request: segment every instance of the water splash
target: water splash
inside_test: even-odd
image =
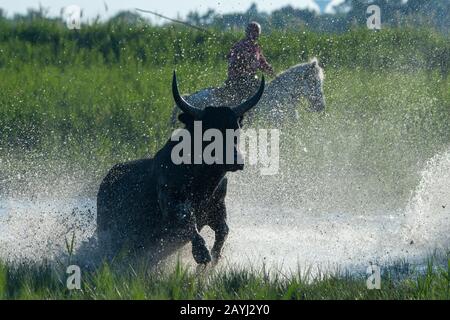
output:
[[[285,168],[272,182],[272,189],[256,188],[262,182],[254,176],[260,171],[251,169],[230,176],[230,188],[227,200],[229,220],[231,232],[224,248],[224,264],[255,265],[265,264],[284,271],[317,267],[323,270],[327,268],[353,268],[357,266],[366,266],[371,262],[385,264],[403,259],[410,261],[423,259],[436,249],[447,249],[450,245],[448,234],[450,227],[450,151],[436,155],[429,160],[420,174],[420,182],[403,209],[392,206],[392,210],[369,210],[367,206],[362,210],[330,210],[332,203],[343,196],[341,192],[325,195],[316,195],[315,199],[328,196],[329,202],[326,206],[320,205],[312,206],[314,199],[297,203],[285,200],[279,193],[306,197],[314,193],[304,192],[295,184],[297,176]],[[89,180],[76,182],[77,178],[63,175],[53,192],[51,186],[40,189],[46,192],[33,192],[33,198],[15,197],[11,194],[0,201],[0,260],[25,261],[61,260],[67,253],[65,241],[75,234],[76,248],[93,237],[95,232],[95,197],[80,196],[84,185],[97,183]],[[335,183],[334,187],[350,188],[347,184],[355,181],[339,179],[339,174],[331,180],[328,174],[327,183]],[[211,247],[213,239],[213,233],[206,228],[202,231]],[[192,262],[188,245],[183,251],[187,261]],[[371,201],[370,194],[358,195],[367,201]],[[251,200],[246,193],[250,188],[253,194]],[[310,178],[322,183],[319,178],[313,174]],[[348,194],[350,200],[354,195]]]
[[[292,206],[292,201],[279,201],[275,193],[289,191],[289,196],[295,199],[301,198],[302,190],[288,187],[296,179],[285,172],[285,177],[277,177],[284,181],[284,189],[272,189],[272,193],[268,193],[251,183],[251,177],[237,176],[230,189],[231,196],[228,201],[231,234],[225,248],[225,255],[230,264],[265,263],[281,269],[296,270],[299,266],[305,268],[316,266],[322,269],[337,267],[352,268],[356,266],[367,267],[370,263],[387,264],[403,261],[423,263],[426,258],[438,251],[445,252],[450,246],[450,206],[450,151],[436,155],[428,161],[420,174],[420,183],[403,208],[392,206],[391,210],[370,210],[367,205],[362,211],[351,211],[329,210],[330,206],[304,206],[300,205]],[[239,192],[244,188],[250,188],[256,204],[261,196],[274,202],[272,206],[249,206],[247,201],[240,196],[247,194]],[[335,188],[349,188],[343,180],[327,179],[328,183],[336,182]],[[337,197],[330,193],[328,202],[336,201],[336,209],[344,194],[339,192]],[[352,193],[346,197],[357,199]],[[366,201],[373,201],[369,194]],[[244,180],[251,185],[242,184]]]
[[[413,241],[419,246],[425,246],[448,249],[450,241],[450,150],[445,152],[438,154],[428,161],[421,175],[421,181],[416,191],[413,195],[405,211],[405,216],[407,220],[405,235]]]
[[[2,201],[0,209],[0,259],[13,262],[27,261],[40,262],[45,260],[50,261],[58,261],[75,252],[80,245],[94,234],[95,228],[95,202],[90,199],[70,198],[57,199],[38,196],[32,200],[15,198]],[[69,248],[73,237],[74,239],[74,248]]]

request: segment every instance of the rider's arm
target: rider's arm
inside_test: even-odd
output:
[[[259,66],[260,70],[272,76],[274,76],[275,75],[273,67],[268,63],[260,48],[258,48],[259,58]]]

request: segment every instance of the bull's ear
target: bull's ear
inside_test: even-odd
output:
[[[192,124],[194,122],[194,118],[189,114],[185,113],[181,113],[178,117],[178,120],[184,124],[187,125]]]

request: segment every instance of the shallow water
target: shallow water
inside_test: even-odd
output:
[[[412,261],[422,261],[437,248],[446,246],[449,242],[424,242],[410,233],[404,219],[399,219],[397,214],[381,214],[368,217],[342,213],[332,213],[313,216],[296,212],[284,211],[286,217],[270,224],[266,224],[256,221],[246,220],[246,224],[234,222],[230,224],[232,229],[225,251],[226,260],[232,264],[239,263],[264,263],[269,266],[294,271],[299,267],[302,269],[317,268],[321,270],[334,269],[352,269],[356,267],[367,266],[371,263],[385,265],[403,260]],[[449,217],[448,212],[435,217],[442,222],[449,226]],[[271,210],[260,209],[257,214],[264,215],[271,215]]]
[[[275,218],[273,209],[267,208],[239,207],[231,205],[228,210],[229,216],[230,234],[224,247],[222,264],[258,267],[264,264],[270,268],[287,271],[296,271],[299,267],[304,270],[317,267],[321,270],[337,269],[350,269],[375,263],[382,265],[400,260],[415,261],[423,260],[438,248],[445,248],[449,244],[445,234],[411,234],[411,226],[407,224],[408,219],[399,219],[399,213],[367,216],[338,213],[316,215],[285,209],[279,209]],[[2,258],[14,261],[25,260],[37,261],[61,259],[66,250],[66,239],[70,243],[74,231],[76,246],[93,235],[95,230],[95,201],[91,199],[73,199],[68,202],[52,201],[35,203],[24,201],[13,201],[3,202],[0,211],[0,254]],[[442,225],[434,228],[450,225],[449,211],[443,210],[433,218]],[[208,245],[212,246],[213,232],[206,227],[202,232],[208,240]],[[186,262],[192,262],[189,252],[189,245],[183,251],[183,257]]]
[[[421,181],[405,208],[386,212],[357,214],[345,212],[321,212],[290,207],[289,203],[270,206],[255,206],[240,198],[236,189],[242,188],[238,180],[231,176],[230,195],[227,199],[230,233],[224,248],[223,264],[259,267],[263,264],[281,271],[294,271],[298,268],[343,269],[366,266],[370,263],[387,264],[401,260],[413,262],[423,261],[436,250],[446,251],[450,244],[448,233],[450,225],[450,152],[430,158],[421,175]],[[93,236],[95,231],[95,198],[68,197],[64,198],[41,197],[35,196],[34,200],[9,198],[0,201],[0,258],[12,261],[29,260],[33,261],[58,260],[67,251],[66,240],[70,243],[75,235],[75,249],[84,241]],[[206,228],[202,232],[207,238],[210,247],[213,240],[213,233]],[[182,255],[187,262],[192,262],[187,245]]]

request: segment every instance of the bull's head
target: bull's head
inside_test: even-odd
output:
[[[174,71],[172,85],[173,96],[177,105],[183,112],[179,117],[180,121],[185,124],[187,129],[192,133],[194,130],[194,122],[201,123],[202,133],[202,137],[207,130],[213,129],[217,132],[220,132],[222,137],[223,163],[218,164],[225,166],[226,171],[235,171],[243,169],[243,164],[239,163],[238,159],[242,159],[237,141],[237,137],[233,135],[233,142],[227,141],[226,137],[229,136],[230,129],[236,131],[241,127],[244,114],[257,105],[264,91],[265,82],[263,77],[259,88],[255,95],[246,101],[237,106],[225,107],[207,107],[204,109],[199,108],[188,103],[179,93],[176,75]],[[210,143],[203,142],[203,149]],[[227,154],[232,150],[233,156]],[[226,146],[232,143],[232,148]],[[226,159],[233,159],[232,163]]]

